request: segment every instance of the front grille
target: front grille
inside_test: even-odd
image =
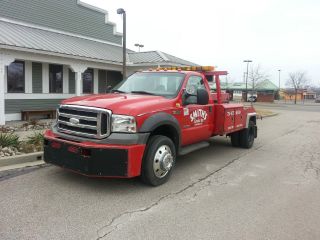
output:
[[[76,135],[84,137],[100,139],[107,137],[110,133],[110,125],[111,111],[103,109],[91,107],[78,106],[74,105],[60,105],[57,115],[57,126],[59,131],[67,134]]]

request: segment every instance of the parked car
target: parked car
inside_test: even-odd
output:
[[[315,103],[320,103],[320,96],[315,99]]]
[[[248,96],[248,101],[251,102],[256,102],[257,100],[257,96],[250,96],[249,98]]]

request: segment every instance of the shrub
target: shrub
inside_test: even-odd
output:
[[[26,143],[31,145],[35,147],[34,148],[38,151],[41,151],[43,148],[43,142],[44,136],[43,138],[43,133],[39,132],[34,132],[32,136],[28,137],[28,139]]]
[[[41,146],[42,147],[44,139],[44,137],[43,133],[38,132],[40,133],[35,132],[33,135],[28,137],[27,143],[30,144],[37,146]]]
[[[13,147],[18,148],[20,144],[19,138],[20,137],[15,134],[11,133],[0,133],[0,146],[3,147]]]
[[[27,153],[32,153],[37,151],[41,151],[42,149],[42,147],[38,147],[32,144],[28,144],[27,142],[21,142],[20,149],[19,147],[20,152]]]

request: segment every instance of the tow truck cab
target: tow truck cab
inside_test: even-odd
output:
[[[172,172],[177,155],[183,155],[195,150],[209,146],[208,138],[218,135],[226,135],[231,137],[232,146],[250,148],[257,136],[256,117],[255,110],[251,107],[245,107],[241,104],[230,104],[222,102],[219,76],[228,74],[224,71],[215,71],[210,67],[193,67],[192,71],[188,69],[158,69],[154,71],[137,72],[119,84],[107,94],[84,96],[71,98],[63,101],[57,111],[57,121],[51,130],[46,131],[44,145],[44,157],[45,161],[84,175],[99,177],[115,177],[128,178],[141,176],[144,182],[156,186],[162,184],[168,180]],[[216,85],[216,91],[212,93],[206,77],[213,79]]]

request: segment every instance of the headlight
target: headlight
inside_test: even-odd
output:
[[[131,116],[121,115],[112,115],[112,132],[120,132],[131,133],[135,133],[137,129],[136,127],[136,123],[135,118]]]

